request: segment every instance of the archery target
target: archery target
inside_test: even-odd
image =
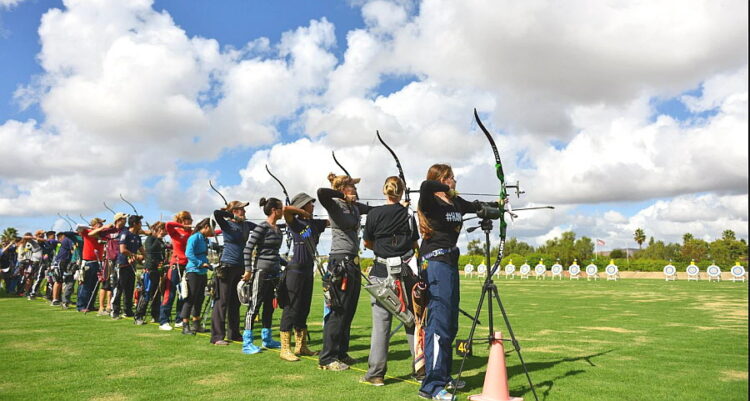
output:
[[[739,265],[736,265],[731,268],[731,274],[735,277],[740,278],[745,276],[746,272],[743,266]]]
[[[708,266],[706,270],[706,271],[709,276],[716,277],[720,276],[721,272],[721,270],[718,265],[713,264],[709,266]]]
[[[613,264],[609,264],[605,269],[606,273],[611,276],[613,275],[617,275],[619,271],[619,267]]]
[[[589,264],[586,268],[586,273],[591,276],[596,275],[598,272],[598,266],[592,263],[593,264]]]
[[[561,274],[563,269],[562,265],[555,263],[551,268],[551,272],[556,275],[557,275]]]
[[[536,275],[544,275],[546,272],[546,266],[542,264],[539,264],[535,266],[535,271]]]
[[[527,264],[523,264],[520,268],[520,270],[521,274],[528,275],[531,269],[529,265]]]
[[[700,271],[698,266],[691,264],[686,269],[686,273],[690,275],[698,275]]]
[[[483,274],[487,273],[487,266],[483,263],[477,266],[477,272],[481,274]]]
[[[575,264],[574,264],[570,266],[569,267],[569,274],[574,275],[574,276],[579,274],[581,270],[579,265]]]
[[[509,264],[505,266],[505,271],[506,275],[510,275],[515,273],[516,267],[515,265],[509,263]]]
[[[670,265],[666,265],[663,269],[663,273],[668,276],[671,276],[676,274],[676,269],[673,265],[669,264]]]

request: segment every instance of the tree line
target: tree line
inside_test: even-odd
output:
[[[617,264],[622,268],[633,270],[660,270],[665,264],[670,262],[685,265],[693,261],[703,267],[714,263],[726,269],[733,265],[738,261],[746,265],[748,256],[748,243],[743,239],[737,239],[735,232],[731,230],[724,230],[720,238],[710,242],[696,238],[690,233],[684,234],[682,243],[670,243],[647,236],[643,229],[637,228],[632,236],[639,249],[629,257],[625,249],[614,249],[606,256],[594,254],[594,240],[585,236],[578,238],[574,231],[563,232],[561,236],[547,240],[543,245],[536,247],[512,237],[506,241],[502,265],[512,262],[517,266],[526,262],[533,266],[541,260],[548,266],[558,262],[566,267],[576,260],[582,267],[593,261],[600,266],[608,264],[610,259],[615,259]],[[475,239],[468,242],[467,255],[461,262],[476,264],[484,262],[484,240]],[[490,253],[494,257],[497,253],[499,245],[495,244]]]

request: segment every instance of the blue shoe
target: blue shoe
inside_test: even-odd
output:
[[[245,330],[243,333],[243,343],[242,352],[246,354],[255,354],[261,352],[261,348],[253,344],[254,338],[252,330]]]
[[[262,340],[262,346],[266,348],[273,349],[277,349],[281,347],[281,343],[273,340],[272,337],[272,329],[268,328],[263,328],[261,332]]]
[[[454,399],[453,395],[449,392],[447,390],[443,389],[438,393],[434,396],[433,395],[432,400],[445,401],[453,401]]]

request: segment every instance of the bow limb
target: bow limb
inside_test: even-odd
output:
[[[502,164],[496,144],[492,136],[482,122],[476,109],[474,109],[474,116],[477,123],[489,142],[493,152],[495,160],[496,175],[500,182],[499,203],[503,208],[503,214],[502,212],[499,219],[500,235],[500,244],[495,263],[492,270],[494,271],[501,262],[503,255],[507,231],[507,223],[505,219],[505,213],[508,209],[510,205],[509,205],[504,173]]]
[[[107,205],[105,201],[103,201],[103,204],[105,208],[111,212],[111,213],[116,214],[116,212]]]
[[[376,135],[378,139],[381,143],[390,153],[394,159],[398,170],[400,179],[403,181],[405,188],[405,199],[407,203],[410,203],[410,199],[409,190],[401,164],[399,159],[396,154],[393,150],[383,139],[376,129]]]
[[[214,187],[211,180],[209,180],[209,184],[212,190],[214,191],[221,197],[224,202],[225,206],[229,205],[226,199],[220,191]]]
[[[285,203],[287,206],[290,205],[290,199],[287,191],[284,185],[281,180],[276,177],[270,170],[268,166],[269,165],[265,165],[265,168],[269,175],[280,185],[285,196]]]
[[[335,151],[332,151],[332,155],[333,159],[337,165],[341,168],[348,177],[352,177],[351,176],[349,173],[338,160],[335,155]]]

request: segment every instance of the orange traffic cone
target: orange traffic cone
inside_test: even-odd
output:
[[[501,332],[495,332],[495,336],[491,343],[490,353],[482,393],[478,395],[469,396],[468,399],[474,401],[523,401],[523,398],[509,396],[506,366],[505,362],[504,347],[501,339],[502,337]]]

